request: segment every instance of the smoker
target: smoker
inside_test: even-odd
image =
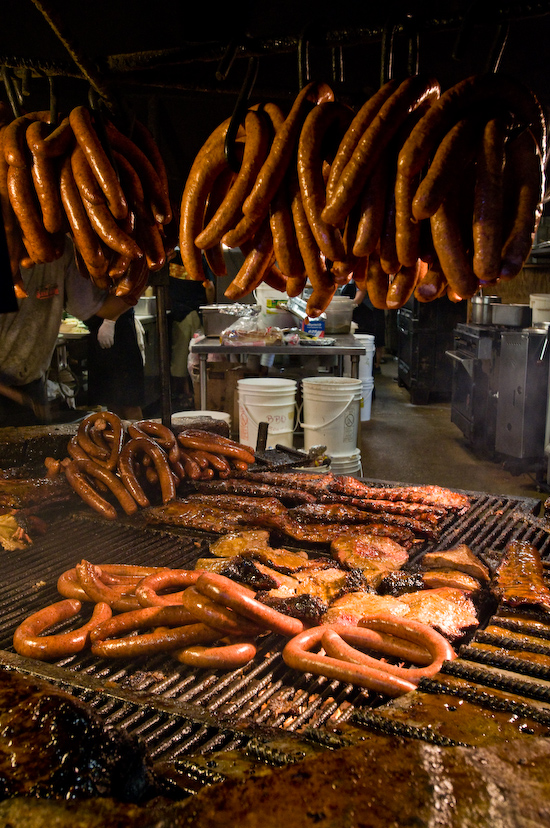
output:
[[[548,382],[548,331],[539,327],[518,331],[505,331],[501,332],[499,384],[495,440],[495,451],[506,456],[527,461],[541,461],[544,456]]]
[[[451,408],[451,420],[461,431],[468,442],[477,450],[491,455],[494,450],[496,426],[496,414],[498,394],[498,378],[500,343],[500,330],[487,326],[469,323],[459,323],[454,330],[453,349],[445,353],[451,361],[452,381]]]
[[[453,329],[457,323],[465,321],[466,315],[465,303],[453,303],[445,297],[428,303],[421,303],[413,297],[397,312],[398,383],[409,390],[411,403],[421,405],[429,403],[434,398],[449,399],[451,395],[451,369],[444,356],[453,343]]]
[[[513,324],[487,324],[465,323],[457,325],[454,332],[454,348],[446,353],[452,363],[451,421],[461,430],[466,439],[476,451],[498,460],[515,464],[517,470],[538,469],[544,457],[548,387],[548,327],[544,325],[525,327],[512,323],[524,321],[524,315],[516,316],[515,306],[510,309],[506,306],[494,305],[504,312],[497,316]],[[509,321],[505,314],[508,310],[511,314]]]

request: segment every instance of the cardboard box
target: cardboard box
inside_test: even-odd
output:
[[[231,415],[231,425],[232,433],[237,433],[239,420],[237,385],[238,380],[253,375],[244,365],[226,361],[207,362],[207,401],[206,410],[223,411]],[[200,399],[200,383],[198,366],[194,366],[191,373],[193,384],[196,410],[201,410]]]

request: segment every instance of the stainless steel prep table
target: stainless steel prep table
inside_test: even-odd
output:
[[[280,355],[323,356],[338,356],[338,375],[343,376],[344,356],[350,356],[352,378],[359,378],[359,357],[366,354],[366,349],[362,343],[351,334],[341,335],[331,336],[336,342],[333,346],[306,345],[302,344],[294,345],[253,346],[241,345],[222,345],[216,338],[205,338],[191,345],[192,352],[199,355],[200,405],[202,410],[207,410],[207,357],[211,354],[257,355],[268,354]]]

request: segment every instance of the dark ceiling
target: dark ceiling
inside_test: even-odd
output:
[[[536,92],[544,106],[550,111],[550,87],[547,63],[550,38],[550,2],[495,3],[491,0],[389,1],[375,4],[366,0],[280,0],[276,3],[235,0],[221,4],[178,0],[144,3],[139,0],[0,0],[0,63],[16,91],[24,91],[23,108],[48,108],[50,85],[50,77],[61,110],[86,100],[91,84],[115,111],[129,109],[148,122],[158,138],[175,181],[184,177],[192,157],[212,128],[232,111],[250,56],[258,56],[258,73],[251,99],[274,99],[283,104],[290,102],[307,74],[332,82],[339,95],[351,103],[362,103],[380,83],[383,66],[395,76],[406,75],[412,68],[437,77],[444,89],[464,77],[494,68],[520,79]],[[227,77],[217,76],[230,56]]]

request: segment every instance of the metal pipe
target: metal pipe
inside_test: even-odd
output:
[[[160,384],[161,420],[164,425],[170,426],[172,410],[171,405],[170,349],[169,344],[167,311],[168,301],[168,284],[160,283],[155,286],[156,304],[157,334],[158,342]]]

